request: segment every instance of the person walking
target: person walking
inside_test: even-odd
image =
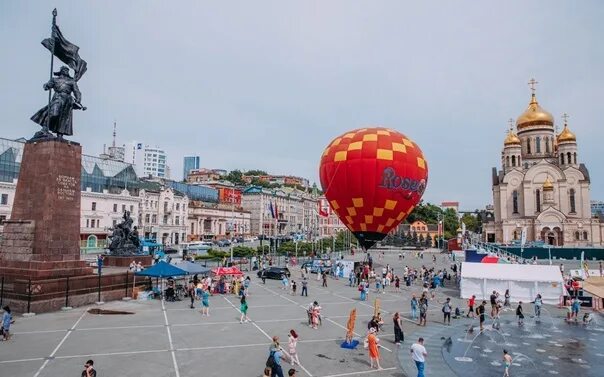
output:
[[[263,269],[261,273],[261,277],[263,284],[266,284],[266,269]]]
[[[291,295],[296,295],[297,288],[297,284],[296,282],[292,280],[291,283]]]
[[[484,328],[484,324],[486,316],[485,312],[486,310],[485,306],[487,302],[483,300],[480,306],[476,309],[476,313],[478,314],[479,318],[480,327],[480,331],[482,332]]]
[[[426,326],[427,322],[427,321],[428,300],[425,294],[423,294],[419,302],[420,315],[419,318],[419,325],[422,326]]]
[[[367,338],[369,358],[370,358],[370,367],[374,369],[374,363],[377,370],[382,370],[382,367],[380,366],[379,359],[380,355],[379,354],[379,347],[378,349],[379,340],[376,335],[376,329],[372,327],[369,331]]]
[[[241,311],[240,323],[247,322],[251,321],[250,320],[248,316],[247,317],[248,306],[247,302],[246,297],[244,294],[242,297],[241,295],[240,306],[240,313]]]
[[[575,321],[578,321],[578,314],[580,310],[580,300],[576,297],[575,297],[572,302],[571,307],[571,318],[574,318]]]
[[[96,371],[93,366],[94,364],[93,360],[88,360],[84,365],[84,369],[81,374],[81,377],[95,377],[97,376]]]
[[[537,294],[537,295],[534,301],[533,300],[534,305],[534,309],[535,315],[537,319],[541,319],[540,318],[542,303],[542,298],[541,294]]]
[[[205,289],[202,288],[201,295],[201,307],[202,307],[201,311],[202,315],[210,317],[209,310],[209,288]]]
[[[360,295],[360,299],[361,301],[365,301],[367,298],[367,286],[364,281],[362,281],[359,286]]]
[[[475,316],[475,314],[474,309],[476,296],[474,295],[472,295],[468,300],[468,313],[466,316],[466,317],[470,317],[470,315],[473,319]]]
[[[302,284],[301,296],[308,296],[308,293],[307,288],[308,282],[306,277],[304,277],[301,284]]]
[[[511,308],[510,298],[511,296],[509,290],[510,289],[506,289],[504,296],[504,308]]]
[[[417,377],[424,377],[425,359],[428,354],[424,346],[424,340],[421,336],[418,340],[418,342],[413,344],[410,349],[413,361],[415,362],[418,372]]]
[[[447,298],[442,308],[443,316],[443,323],[447,325],[450,325],[451,318],[451,314],[452,308],[450,302],[450,298]]]
[[[288,335],[288,349],[290,357],[290,362],[294,367],[296,363],[300,366],[301,365],[299,359],[297,352],[297,350],[298,334],[294,331],[296,330],[291,329],[289,334]]]
[[[322,287],[327,287],[327,274],[324,270],[322,273]]]
[[[503,351],[504,370],[504,374],[503,377],[509,377],[509,369],[512,363],[512,358],[509,354],[505,348]]]
[[[518,305],[516,309],[516,315],[518,320],[518,324],[519,326],[523,325],[524,316],[523,311],[522,305],[522,301],[519,301]]]
[[[281,277],[282,283],[282,288],[283,290],[287,290],[289,285],[289,282],[287,277],[284,273]]]
[[[267,361],[267,365],[271,370],[271,377],[284,377],[281,363],[283,355],[282,350],[278,342],[273,341],[269,350],[269,357]]]
[[[410,302],[411,308],[411,314],[412,320],[417,320],[418,318],[417,313],[418,305],[418,301],[415,295],[416,294],[413,294]]]
[[[395,312],[394,316],[393,317],[394,330],[395,344],[400,346],[400,342],[403,341],[404,343],[404,334],[402,328],[402,320],[400,316],[399,312]]]
[[[194,309],[195,292],[196,288],[194,282],[191,280],[188,285],[187,288],[187,294],[189,295],[190,301],[190,308],[193,309]]]
[[[3,307],[4,312],[2,318],[2,329],[3,341],[7,341],[11,338],[10,331],[10,327],[13,322],[11,308],[7,305]]]

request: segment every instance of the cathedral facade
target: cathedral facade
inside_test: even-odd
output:
[[[570,130],[565,114],[563,130],[557,133],[554,123],[554,117],[540,106],[537,100],[534,87],[535,81],[531,80],[532,95],[527,110],[517,118],[515,128],[511,127],[505,139],[501,157],[501,169],[493,168],[492,177],[492,185],[494,212],[494,221],[484,225],[485,239],[489,242],[508,243],[521,238],[522,230],[526,229],[526,242],[540,241],[553,246],[602,246],[604,236],[604,225],[596,218],[592,217],[590,205],[590,177],[587,167],[581,161],[575,134]]]

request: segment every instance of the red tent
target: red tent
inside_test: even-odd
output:
[[[235,276],[241,276],[244,274],[236,267],[218,267],[213,269],[212,268],[212,273],[218,276],[230,275]]]

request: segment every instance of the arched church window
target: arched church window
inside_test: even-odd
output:
[[[541,139],[538,135],[535,140],[536,153],[541,153]]]
[[[577,154],[576,151],[573,155],[574,164],[577,164]]]
[[[506,156],[505,162],[505,166],[508,167],[510,166],[510,161],[509,156]]]
[[[550,138],[546,137],[545,141],[546,153],[550,153]]]
[[[517,164],[520,168],[521,164],[520,155],[518,155],[517,158]]]
[[[588,238],[588,234],[585,230],[583,233],[583,240],[587,240]]]
[[[575,213],[576,212],[575,199],[575,190],[571,188],[569,194],[570,207],[570,211],[571,213]]]
[[[527,138],[526,143],[527,154],[531,154],[531,139],[529,138]]]
[[[535,194],[536,204],[536,212],[541,212],[541,194],[539,189],[537,189]]]
[[[567,152],[567,163],[569,164],[573,163],[572,162],[571,156],[572,158],[571,152]]]
[[[516,166],[516,156],[512,156],[511,160],[513,168],[514,167]]]
[[[513,203],[513,213],[516,214],[518,213],[518,193],[517,191],[513,191],[512,195]]]
[[[563,165],[564,165],[564,155],[562,152],[560,155],[560,164]]]
[[[519,232],[515,231],[513,233],[513,239],[516,240],[518,239],[518,233]]]
[[[577,230],[575,233],[575,240],[580,240],[580,234]]]

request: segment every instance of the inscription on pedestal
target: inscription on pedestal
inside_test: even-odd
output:
[[[57,189],[57,198],[60,200],[71,201],[75,200],[75,196],[78,191],[77,184],[77,180],[75,177],[63,175],[59,175],[56,177]]]

